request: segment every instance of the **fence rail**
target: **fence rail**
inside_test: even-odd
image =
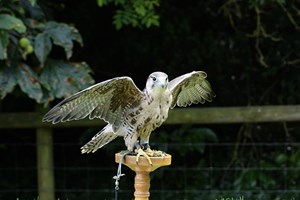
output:
[[[201,108],[179,108],[170,111],[168,119],[164,124],[211,124],[234,123],[253,123],[268,122],[291,121],[300,121],[300,105],[289,105],[285,106],[262,106],[240,107],[223,107]],[[58,128],[81,127],[92,127],[105,125],[102,120],[90,120],[86,119],[77,121],[73,121],[66,123],[59,123],[54,125],[50,123],[43,123],[42,121],[43,113],[31,112],[14,113],[8,112],[10,113],[0,113],[0,129],[11,128]]]

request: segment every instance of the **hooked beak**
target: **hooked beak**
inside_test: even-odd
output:
[[[167,87],[167,84],[163,84],[160,86],[164,89],[168,88]]]
[[[166,89],[167,87],[167,83],[163,82],[158,85],[163,89]]]

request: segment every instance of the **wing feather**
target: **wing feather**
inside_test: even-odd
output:
[[[193,71],[195,72],[188,73],[178,77],[169,82],[169,89],[172,93],[173,97],[171,108],[174,108],[177,104],[177,106],[184,107],[188,105],[200,103],[205,103],[205,101],[212,101],[212,98],[216,96],[212,89],[210,84],[206,79],[207,76],[205,72],[201,71]]]
[[[143,97],[143,93],[138,89],[130,77],[119,77],[117,78],[111,79],[97,84],[90,87],[67,98],[61,102],[53,108],[44,116],[43,121],[55,123],[82,119],[88,116],[90,119],[99,118],[104,120],[112,125],[114,129],[117,129],[121,124],[127,109],[138,105]]]

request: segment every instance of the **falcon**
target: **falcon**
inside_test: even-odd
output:
[[[141,90],[137,87],[131,78],[126,76],[122,77],[118,77],[101,82],[79,92],[67,98],[55,106],[44,116],[43,121],[55,123],[82,119],[87,117],[91,120],[97,118],[104,120],[108,124],[87,143],[81,149],[81,153],[88,153],[96,151],[119,136],[124,138],[125,143],[128,152],[133,152],[137,154],[137,163],[140,156],[145,156],[148,160],[150,164],[152,163],[149,157],[154,155],[155,151],[151,150],[149,144],[149,140],[151,132],[160,126],[167,119],[169,110],[176,106],[185,107],[192,104],[211,102],[215,94],[212,90],[210,83],[206,80],[207,74],[202,71],[194,71],[178,77],[169,82],[167,73],[160,72],[155,72],[150,74],[147,80],[145,89]]]

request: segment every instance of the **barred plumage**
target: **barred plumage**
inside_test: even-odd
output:
[[[67,98],[54,107],[44,116],[43,121],[55,123],[82,119],[88,116],[91,119],[98,118],[102,119],[109,124],[99,132],[86,144],[81,149],[82,153],[94,152],[119,136],[123,137],[128,150],[132,151],[136,148],[149,148],[149,138],[152,131],[158,127],[167,119],[168,115],[169,109],[178,106],[186,106],[195,103],[204,103],[206,100],[210,102],[215,95],[209,83],[206,79],[206,73],[201,71],[195,71],[178,77],[169,82],[167,74],[160,72],[155,72],[150,75],[147,80],[145,89],[142,91],[137,88],[131,78],[127,77],[120,77],[111,79],[92,86]]]

